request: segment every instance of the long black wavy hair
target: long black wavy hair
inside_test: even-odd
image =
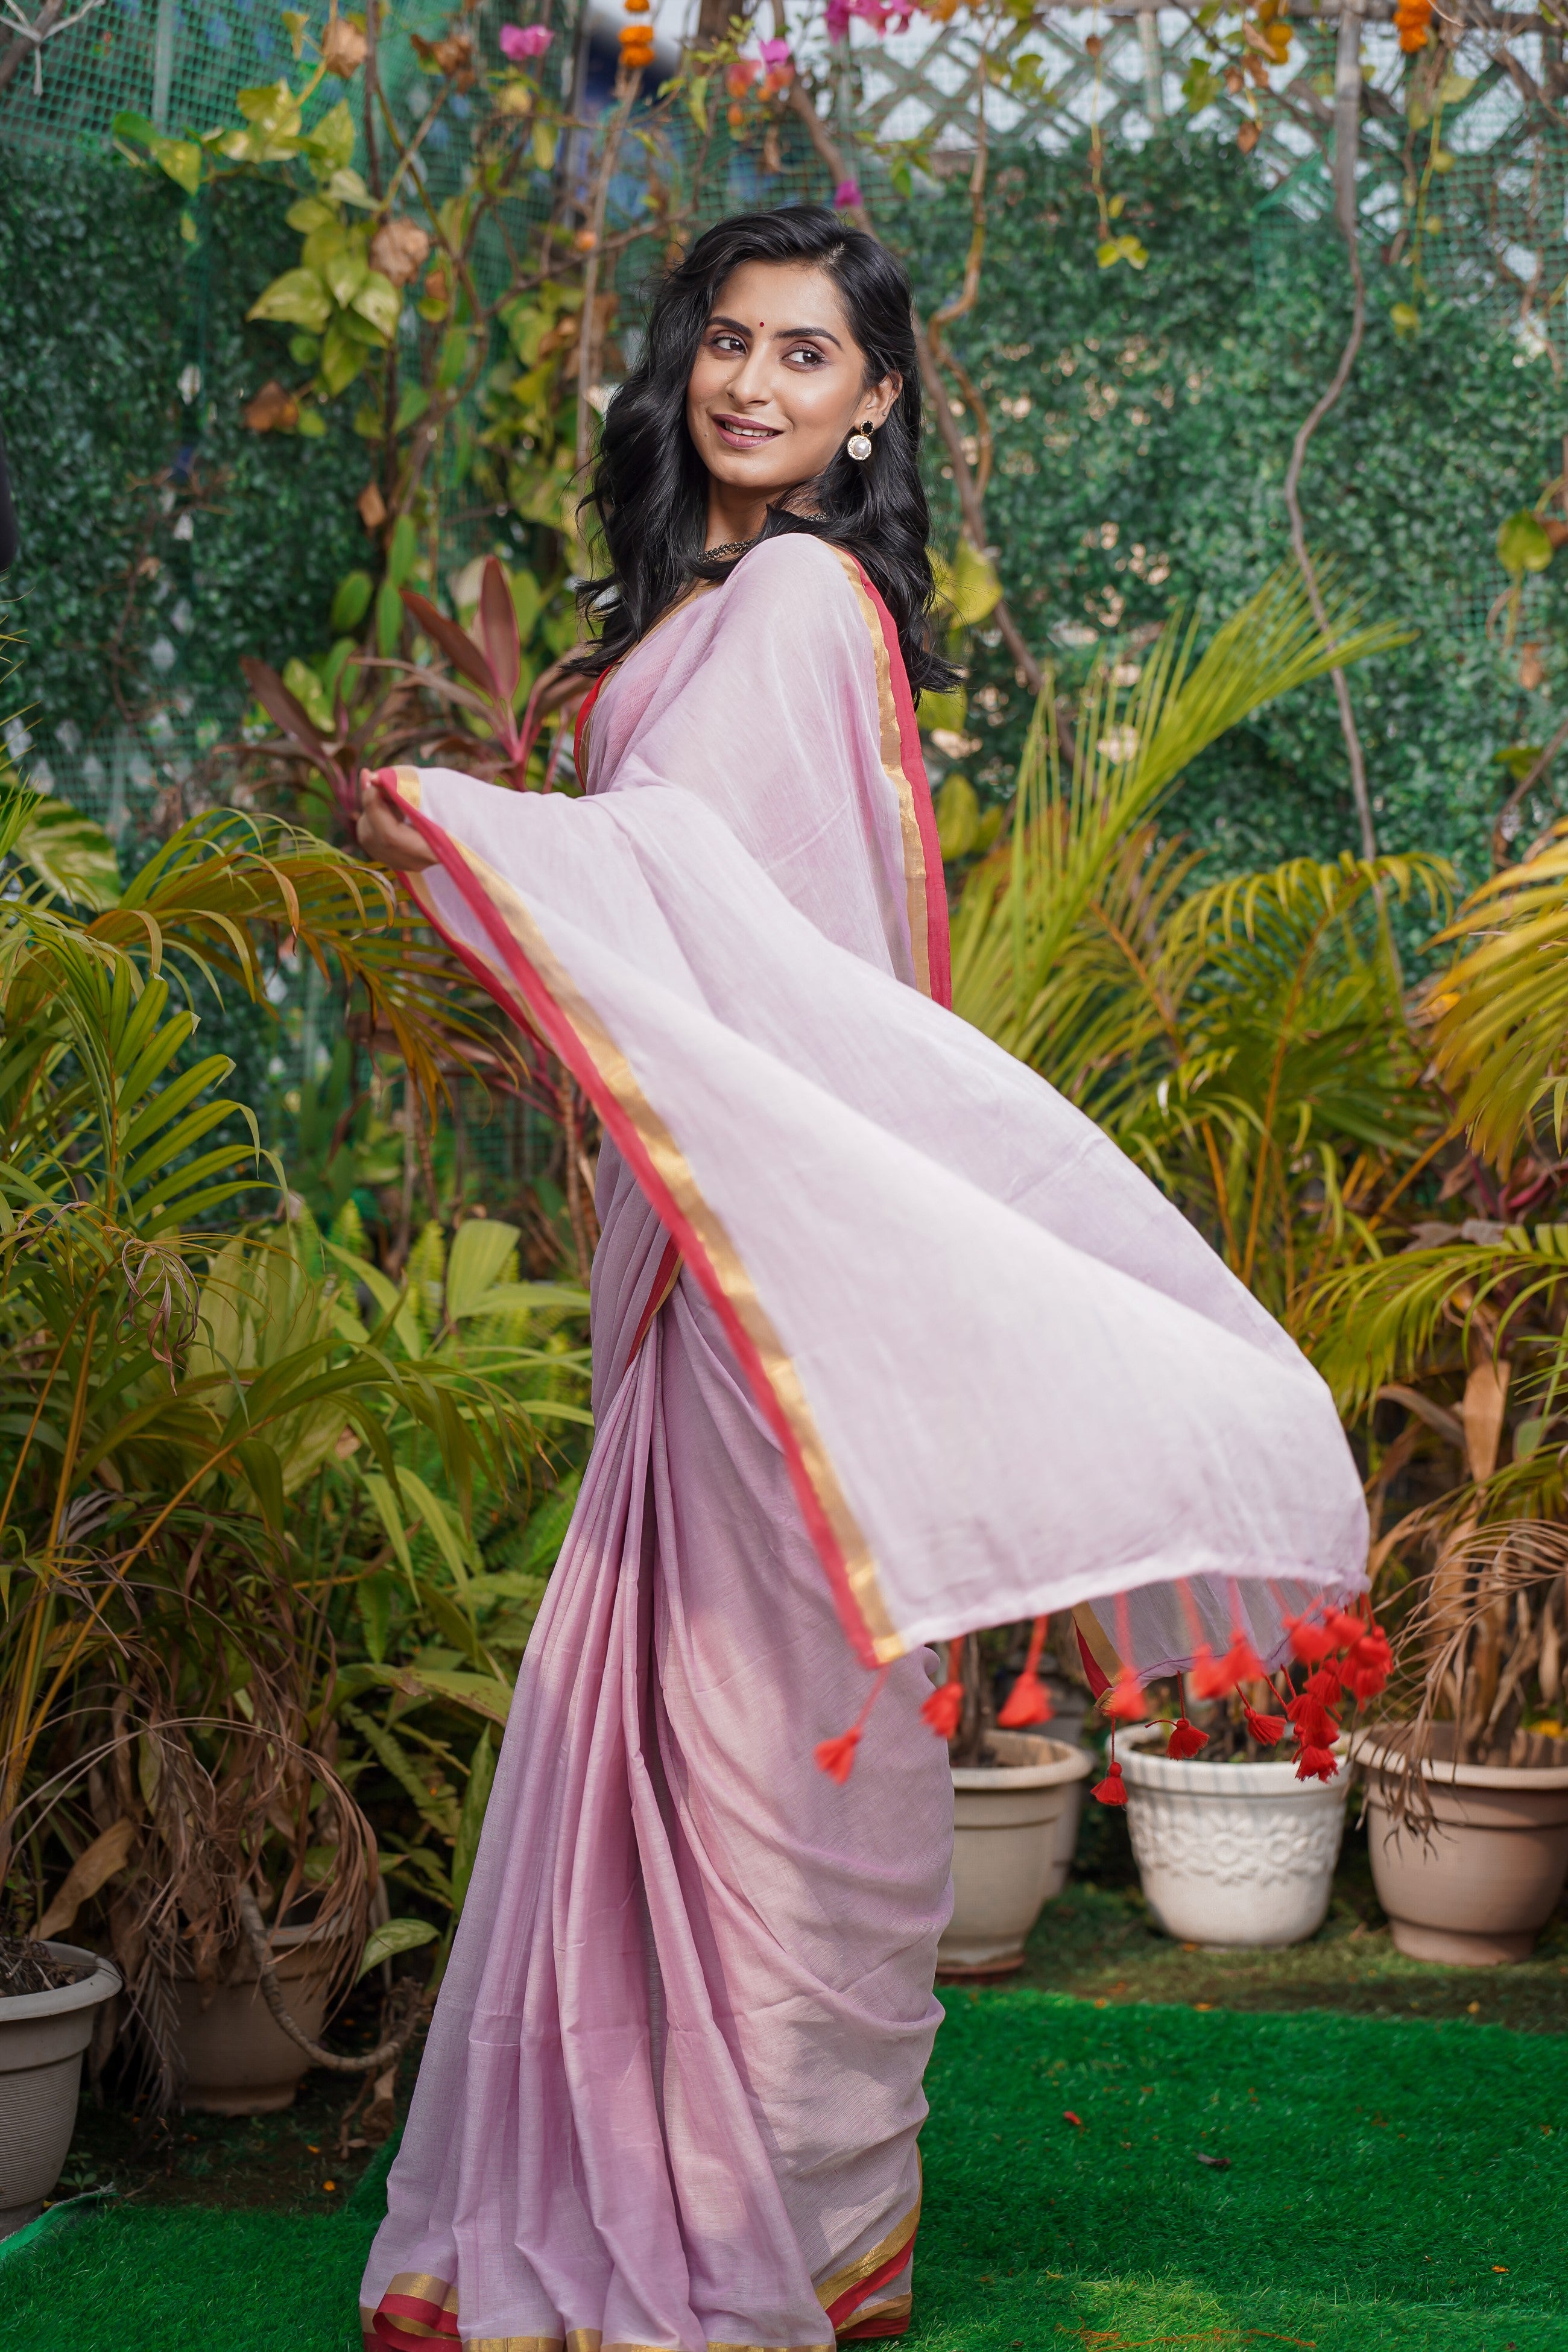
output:
[[[829,272],[837,286],[854,338],[867,357],[867,389],[889,374],[901,377],[901,392],[863,463],[839,451],[813,486],[812,514],[771,507],[763,537],[805,531],[845,549],[860,562],[892,614],[911,688],[945,688],[955,675],[933,644],[928,508],[917,465],[922,412],[909,281],[902,267],[882,245],[821,205],[795,205],[732,216],[711,227],[660,281],[652,302],[643,352],[610,403],[586,499],[597,513],[612,569],[580,587],[579,603],[603,627],[597,642],[575,665],[595,675],[626,654],[695,579],[724,579],[736,562],[705,557],[709,476],[686,427],[688,383],[717,294],[733,269],[748,262],[811,263]]]

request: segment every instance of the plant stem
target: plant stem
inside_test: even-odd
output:
[[[592,446],[590,393],[595,378],[599,341],[595,324],[599,268],[599,245],[603,236],[609,185],[616,168],[621,139],[640,87],[640,75],[623,70],[618,86],[619,102],[609,127],[592,192],[588,227],[593,238],[584,275],[583,301],[579,323],[575,466],[580,474],[587,465]]]
[[[1329,637],[1328,616],[1307,542],[1298,488],[1307,449],[1319,425],[1341,397],[1359,352],[1365,326],[1365,288],[1359,253],[1359,226],[1355,205],[1355,130],[1359,123],[1360,63],[1360,15],[1348,7],[1341,18],[1336,89],[1335,210],[1345,238],[1353,288],[1352,323],[1332,380],[1308,414],[1297,434],[1283,487],[1292,546],[1319,630]],[[1370,859],[1378,855],[1363,756],[1345,674],[1337,665],[1331,672],[1348,760],[1363,856]],[[1353,89],[1349,80],[1349,66],[1355,69]]]

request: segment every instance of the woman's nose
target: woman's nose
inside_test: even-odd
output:
[[[771,395],[771,361],[765,348],[759,344],[739,358],[731,380],[731,396],[738,400],[763,401]]]

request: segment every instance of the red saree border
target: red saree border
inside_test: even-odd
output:
[[[863,1664],[873,1668],[903,1654],[906,1645],[892,1623],[868,1547],[839,1484],[794,1365],[759,1297],[746,1267],[667,1128],[637,1085],[625,1054],[554,953],[516,888],[423,814],[416,770],[379,771],[377,780],[398,812],[417,830],[489,939],[501,971],[449,933],[416,875],[405,877],[422,912],[464,965],[512,1017],[542,1036],[589,1095],[614,1140],[719,1315],[760,1407],[780,1443],[803,1518],[822,1562],[847,1638]]]
[[[921,991],[949,1010],[952,1004],[951,953],[945,878],[932,801],[923,762],[916,710],[893,619],[880,594],[859,563],[843,549],[832,548],[858,595],[870,633],[879,706],[881,762],[898,797],[904,858],[906,896],[916,979]]]
[[[1089,1603],[1079,1603],[1070,1611],[1079,1654],[1092,1696],[1097,1699],[1120,1678],[1124,1662]]]

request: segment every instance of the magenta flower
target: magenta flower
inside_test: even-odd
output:
[[[862,203],[862,194],[858,180],[852,177],[841,181],[834,190],[833,204],[836,208],[843,209],[854,206],[859,206]]]
[[[793,61],[790,45],[786,40],[775,38],[763,41],[760,45],[759,54],[764,67],[771,69],[790,66]]]
[[[849,0],[826,0],[826,26],[830,41],[840,41],[847,37],[852,11]]]
[[[550,30],[540,24],[522,26],[509,24],[501,26],[499,37],[501,53],[512,63],[519,64],[542,55],[549,47],[552,37]]]

